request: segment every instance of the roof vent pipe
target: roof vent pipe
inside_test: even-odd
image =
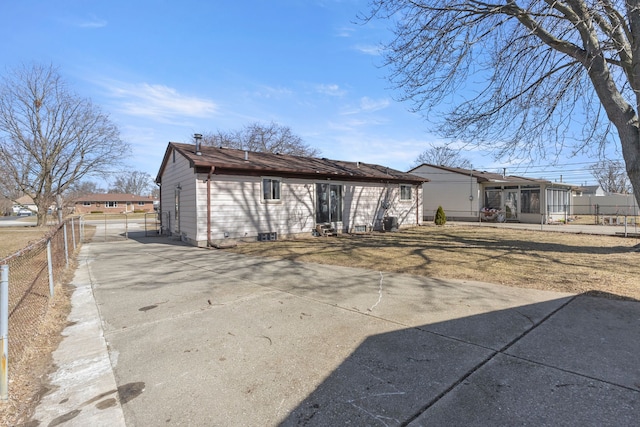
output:
[[[202,134],[199,134],[197,133],[193,135],[194,141],[195,139],[196,152],[195,154],[199,156],[201,156],[202,155],[201,150],[201,146]]]
[[[248,151],[245,150],[244,155],[244,160],[247,161],[249,160],[249,155]]]

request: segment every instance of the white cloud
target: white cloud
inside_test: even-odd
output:
[[[339,85],[335,84],[321,84],[316,87],[317,92],[327,95],[332,96],[343,96],[346,92],[345,90],[341,89]]]
[[[388,99],[382,99],[374,100],[368,97],[362,97],[360,101],[360,107],[362,111],[371,112],[376,111],[387,108],[390,103]]]
[[[336,29],[336,36],[339,37],[345,37],[343,38],[351,37],[355,32],[355,28],[349,27],[341,27]]]
[[[75,27],[91,29],[97,28],[101,28],[106,27],[108,23],[106,20],[99,18],[91,13],[88,17],[84,18],[67,18],[62,21],[67,25],[75,26]]]
[[[107,22],[106,20],[96,19],[91,19],[93,20],[83,21],[78,23],[78,26],[82,28],[100,28],[105,27],[107,26]]]
[[[380,46],[376,45],[358,45],[354,46],[354,49],[362,53],[373,56],[378,56],[381,54],[381,50]]]
[[[291,89],[284,87],[263,86],[256,92],[254,92],[254,95],[261,98],[272,99],[278,99],[291,96],[293,93]]]
[[[217,111],[217,106],[213,101],[203,98],[181,94],[175,89],[164,85],[144,83],[134,84],[110,81],[101,83],[107,88],[109,96],[118,100],[117,109],[126,114],[145,117],[161,122],[170,122],[181,117],[191,117],[204,118],[213,116]]]

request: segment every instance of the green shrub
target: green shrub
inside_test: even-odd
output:
[[[92,211],[89,213],[94,214],[103,214],[103,211]]]
[[[446,216],[442,206],[439,206],[436,212],[435,219],[434,221],[436,225],[444,225],[446,222]]]

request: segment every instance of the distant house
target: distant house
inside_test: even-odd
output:
[[[574,214],[579,215],[597,215],[618,216],[630,215],[635,216],[640,213],[638,204],[633,194],[618,194],[605,192],[599,184],[592,186],[585,186],[576,188],[574,192],[573,203]]]
[[[107,193],[102,194],[92,194],[80,197],[74,200],[74,213],[79,214],[85,214],[93,212],[112,213],[131,213],[137,211],[152,212],[154,211],[156,199],[150,196],[142,196],[129,194]]]
[[[160,207],[163,231],[177,236],[194,245],[203,246],[220,243],[226,239],[271,240],[286,236],[368,231],[418,225],[422,220],[422,204],[421,199],[423,178],[379,165],[267,153],[176,143],[169,143],[156,179],[161,188]]]
[[[26,195],[19,198],[13,203],[12,208],[13,215],[26,216],[34,215],[38,212],[38,208],[33,200],[30,196]]]
[[[424,185],[424,214],[427,221],[432,221],[438,206],[442,206],[448,219],[466,221],[496,220],[501,221],[516,221],[530,223],[537,223],[564,220],[572,213],[572,185],[564,183],[555,183],[547,180],[505,175],[490,172],[423,164],[408,172],[428,179],[429,183]]]
[[[600,185],[593,185],[589,186],[581,186],[574,189],[573,195],[578,197],[593,196],[599,197],[607,195],[607,194]]]

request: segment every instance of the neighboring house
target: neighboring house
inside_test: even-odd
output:
[[[600,185],[592,185],[590,186],[581,186],[574,189],[573,195],[578,197],[593,196],[599,197],[607,194]]]
[[[593,215],[620,216],[629,215],[636,216],[640,214],[640,210],[638,204],[633,194],[604,194],[599,196],[593,195],[588,195],[574,196],[572,201],[573,205],[573,213],[577,215]]]
[[[497,173],[423,164],[408,172],[428,179],[429,183],[423,186],[424,211],[425,221],[432,221],[438,206],[442,206],[448,219],[466,221],[494,220],[505,221],[517,221],[529,223],[536,223],[566,220],[572,213],[572,202],[571,191],[574,186],[564,183],[556,183],[545,180],[514,176],[507,176]]]
[[[33,200],[30,196],[25,195],[19,198],[13,203],[12,210],[13,214],[21,216],[27,216],[34,215],[38,212],[38,208]]]
[[[358,232],[418,225],[422,218],[421,188],[425,180],[417,176],[377,165],[316,158],[285,155],[176,143],[169,143],[156,179],[161,188],[160,207],[163,232],[179,236],[183,240],[198,246],[215,245],[227,239],[268,240],[301,234],[310,235],[328,230],[337,232]]]
[[[85,214],[93,212],[112,213],[129,213],[137,211],[154,212],[154,202],[158,202],[152,196],[142,196],[129,194],[107,193],[103,194],[93,194],[80,197],[74,200],[74,213],[79,214]]]

